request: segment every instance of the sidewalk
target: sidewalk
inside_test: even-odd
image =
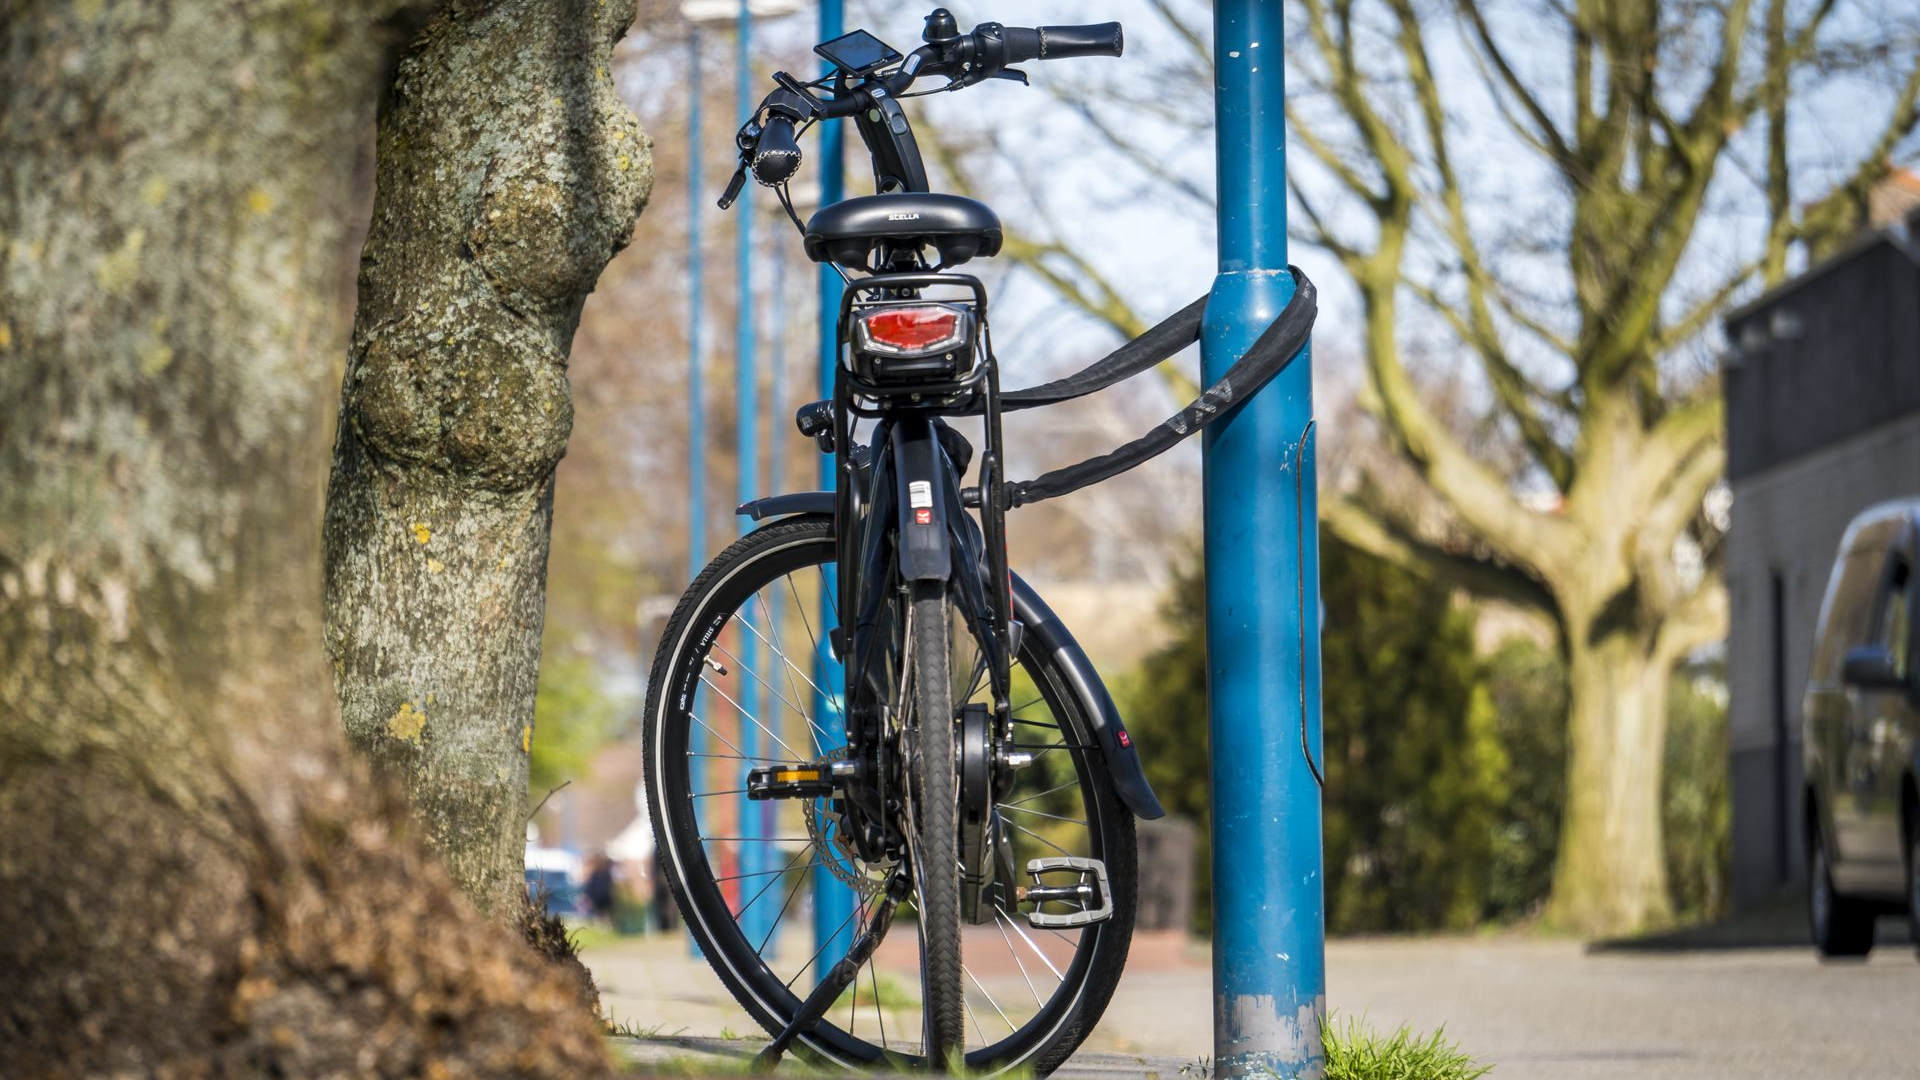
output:
[[[1501,1080],[1651,1077],[1747,1080],[1920,1076],[1920,962],[1890,933],[1867,964],[1820,964],[1807,947],[1590,952],[1578,943],[1510,937],[1342,940],[1328,945],[1329,999],[1337,1015],[1359,1017],[1383,1031],[1407,1022],[1424,1031],[1441,1026]],[[1077,1078],[1124,1076],[1177,1080],[1182,1066],[1204,1061],[1211,1054],[1210,971],[1204,945],[1143,934],[1100,1028],[1062,1074]],[[694,1053],[747,1058],[765,1038],[682,941],[657,939],[588,952],[608,1016],[654,1033],[647,1041],[621,1040],[623,1052],[655,1063]],[[723,1037],[752,1036],[752,1041],[689,1043]]]

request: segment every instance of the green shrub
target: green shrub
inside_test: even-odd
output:
[[[1327,621],[1322,646],[1327,916],[1330,930],[1344,933],[1469,927],[1481,920],[1505,785],[1506,758],[1496,738],[1497,712],[1481,688],[1472,644],[1473,616],[1454,604],[1450,591],[1327,537],[1322,546],[1322,595]],[[1197,559],[1180,573],[1163,615],[1176,637],[1115,686],[1126,722],[1138,736],[1148,776],[1169,812],[1187,817],[1198,825],[1194,929],[1208,931],[1208,775],[1203,588]]]
[[[1418,931],[1520,921],[1535,915],[1549,895],[1565,797],[1568,687],[1565,664],[1556,649],[1520,637],[1478,661],[1473,654],[1474,617],[1447,589],[1328,538],[1322,545],[1324,796],[1327,921],[1331,933]],[[1194,930],[1209,932],[1208,764],[1203,584],[1196,558],[1179,573],[1162,613],[1174,638],[1113,684],[1126,723],[1139,740],[1147,774],[1166,809],[1197,824]],[[1687,919],[1711,918],[1724,910],[1729,828],[1725,688],[1713,668],[1684,668],[1674,677],[1662,795],[1667,862],[1676,914]]]
[[[1664,759],[1662,805],[1665,855],[1674,914],[1680,921],[1702,921],[1716,917],[1725,911],[1730,854],[1729,756],[1726,685],[1718,666],[1700,665],[1678,669],[1670,687],[1668,728]]]
[[[1495,717],[1496,737],[1508,757],[1506,798],[1494,833],[1485,919],[1499,924],[1533,916],[1549,895],[1565,796],[1568,687],[1565,666],[1555,651],[1524,638],[1513,638],[1500,646],[1483,662],[1482,675]]]
[[[598,671],[590,658],[576,654],[549,654],[542,659],[537,690],[535,723],[530,737],[531,749],[529,789],[535,804],[559,784],[582,777],[591,759],[616,733],[618,717],[615,703],[602,691]]]

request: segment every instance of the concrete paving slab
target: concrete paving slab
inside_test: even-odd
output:
[[[1577,943],[1521,937],[1336,940],[1328,949],[1329,998],[1338,1017],[1360,1017],[1380,1031],[1406,1023],[1424,1032],[1441,1026],[1501,1080],[1605,1080],[1656,1077],[1684,1080],[1920,1077],[1920,968],[1911,946],[1884,942],[1865,963],[1823,964],[1804,946],[1592,951]],[[1211,1050],[1210,971],[1205,947],[1145,938],[1098,1029],[1060,1075],[1073,1080],[1177,1080],[1200,1072]],[[608,1013],[656,1035],[622,1054],[654,1055],[655,1062],[699,1052],[736,1069],[763,1043],[718,1037],[759,1035],[757,1028],[682,941],[656,940],[590,951],[586,958],[600,980]]]

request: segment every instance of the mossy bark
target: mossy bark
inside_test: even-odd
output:
[[[396,0],[256,0],[241,6],[123,0],[0,0],[0,523],[0,1070],[11,1075],[580,1075],[605,1071],[604,1053],[573,985],[465,903],[344,744],[329,691],[321,625],[320,512],[329,430],[326,400],[346,338],[339,298],[352,179],[394,53],[423,6]]]
[[[518,915],[529,799],[527,787],[555,467],[564,452],[573,416],[565,364],[582,305],[606,263],[626,242],[651,186],[650,144],[613,90],[611,51],[633,16],[632,0],[516,0],[485,5],[455,4],[436,15],[403,58],[379,125],[376,208],[361,262],[358,310],[346,372],[325,527],[327,640],[346,729],[353,744],[385,770],[402,777],[429,841],[475,904],[507,921]]]

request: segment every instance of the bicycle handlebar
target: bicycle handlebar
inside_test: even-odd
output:
[[[782,73],[775,77],[782,85],[768,95],[736,136],[741,162],[719,203],[724,210],[735,200],[749,169],[761,185],[778,186],[790,180],[801,164],[802,154],[797,141],[797,125],[814,120],[852,117],[874,93],[900,97],[918,78],[942,74],[950,80],[949,89],[957,89],[1001,76],[1012,65],[1027,61],[1099,56],[1121,57],[1125,45],[1121,23],[1011,28],[994,22],[980,24],[966,34],[959,33],[950,12],[938,7],[926,19],[924,42],[887,74],[873,73],[851,89],[841,82],[839,92],[822,100]],[[1024,81],[1024,75],[1012,71],[1007,75]]]
[[[1017,63],[1032,59],[1043,60],[1102,56],[1121,57],[1124,46],[1123,30],[1119,22],[1097,24],[1046,26],[1034,28],[1006,27],[1002,29],[1006,42],[1008,63]]]

